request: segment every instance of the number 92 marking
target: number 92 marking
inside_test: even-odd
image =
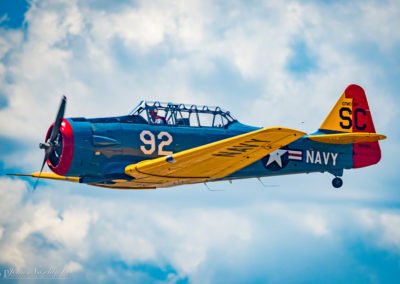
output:
[[[140,134],[140,140],[146,145],[141,145],[140,148],[142,152],[146,155],[150,155],[154,153],[156,149],[156,141],[155,136],[151,131],[147,130],[143,130]],[[170,155],[174,153],[171,151],[167,151],[163,150],[164,146],[169,146],[173,141],[172,135],[165,131],[158,133],[157,138],[160,142],[158,146],[158,150],[157,154],[162,156],[165,155]],[[145,147],[148,146],[150,147]]]

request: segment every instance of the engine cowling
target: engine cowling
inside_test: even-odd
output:
[[[73,130],[68,120],[63,119],[59,132],[57,139],[58,139],[58,145],[55,149],[50,155],[46,162],[51,170],[55,173],[59,175],[64,175],[67,173],[71,166],[74,154],[74,137]],[[54,126],[54,122],[49,128],[47,132],[45,142],[50,138],[51,132]]]

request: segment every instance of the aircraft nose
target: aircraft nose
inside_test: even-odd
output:
[[[59,132],[53,145],[49,145],[48,141],[51,135],[52,130],[54,126],[54,123],[50,126],[47,132],[46,136],[45,143],[40,143],[39,147],[42,149],[45,149],[49,147],[53,147],[53,150],[47,159],[47,163],[50,169],[55,173],[59,175],[65,175],[68,171],[71,165],[73,157],[74,149],[74,139],[73,130],[70,123],[67,119],[63,119],[60,128]]]

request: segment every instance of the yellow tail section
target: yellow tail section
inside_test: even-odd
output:
[[[320,129],[325,130],[329,130],[343,132],[352,132],[352,112],[353,114],[352,104],[353,98],[346,98],[345,91],[339,99],[333,108],[320,127]]]

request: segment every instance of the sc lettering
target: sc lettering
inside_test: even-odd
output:
[[[339,111],[339,115],[342,120],[341,122],[340,120],[340,127],[343,129],[351,129],[353,125],[352,122],[352,113],[351,109],[346,107],[342,107]],[[366,116],[366,112],[364,109],[358,108],[354,111],[355,128],[361,131],[365,130],[367,126],[365,123],[361,125],[360,124],[359,114],[360,115]]]

